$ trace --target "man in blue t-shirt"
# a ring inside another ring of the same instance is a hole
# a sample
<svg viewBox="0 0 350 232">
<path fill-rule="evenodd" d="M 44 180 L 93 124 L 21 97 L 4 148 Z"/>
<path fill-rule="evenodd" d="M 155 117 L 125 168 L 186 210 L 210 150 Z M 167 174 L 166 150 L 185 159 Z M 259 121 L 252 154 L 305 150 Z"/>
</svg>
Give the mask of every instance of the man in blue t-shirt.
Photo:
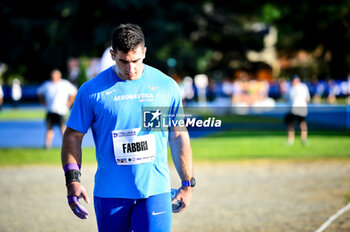
<svg viewBox="0 0 350 232">
<path fill-rule="evenodd" d="M 160 107 L 167 109 L 169 114 L 176 115 L 182 105 L 180 92 L 176 82 L 158 70 L 142 63 L 146 53 L 144 36 L 140 27 L 132 24 L 120 24 L 112 34 L 112 48 L 110 52 L 115 64 L 84 84 L 79 90 L 67 123 L 67 128 L 63 138 L 62 151 L 62 163 L 65 173 L 68 196 L 68 202 L 73 212 L 82 219 L 88 218 L 88 213 L 79 202 L 79 197 L 89 202 L 86 191 L 80 183 L 80 172 L 82 156 L 81 143 L 84 135 L 91 127 L 96 147 L 96 155 L 98 166 L 95 177 L 94 196 L 94 205 L 99 231 L 171 231 L 172 212 L 181 212 L 189 206 L 195 181 L 192 171 L 192 154 L 189 136 L 185 128 L 175 127 L 158 130 L 143 128 L 142 113 L 144 107 Z M 171 200 L 170 189 L 170 177 L 167 156 L 167 145 L 169 143 L 174 163 L 183 184 L 175 197 Z M 155 119 L 161 114 L 157 111 L 152 113 Z"/>
</svg>

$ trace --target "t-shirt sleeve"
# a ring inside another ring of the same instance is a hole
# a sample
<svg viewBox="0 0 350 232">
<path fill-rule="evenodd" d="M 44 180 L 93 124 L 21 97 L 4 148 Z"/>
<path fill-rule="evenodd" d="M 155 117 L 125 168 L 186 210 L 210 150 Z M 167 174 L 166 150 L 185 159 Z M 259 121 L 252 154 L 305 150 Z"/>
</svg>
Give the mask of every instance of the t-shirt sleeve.
<svg viewBox="0 0 350 232">
<path fill-rule="evenodd" d="M 69 95 L 75 95 L 77 92 L 77 88 L 72 84 L 68 81 L 66 81 L 66 89 Z"/>
<path fill-rule="evenodd" d="M 83 85 L 79 90 L 75 99 L 72 109 L 71 113 L 67 122 L 67 126 L 73 129 L 83 133 L 87 133 L 87 132 L 90 127 L 94 117 L 94 113 L 90 100 L 90 96 L 87 89 L 85 85 Z"/>
<path fill-rule="evenodd" d="M 71 95 L 73 95 L 77 93 L 77 88 L 72 84 L 70 84 L 71 88 Z"/>
<path fill-rule="evenodd" d="M 42 86 L 41 84 L 37 90 L 37 95 L 43 95 L 45 91 L 46 86 L 46 82 L 42 84 Z"/>
</svg>

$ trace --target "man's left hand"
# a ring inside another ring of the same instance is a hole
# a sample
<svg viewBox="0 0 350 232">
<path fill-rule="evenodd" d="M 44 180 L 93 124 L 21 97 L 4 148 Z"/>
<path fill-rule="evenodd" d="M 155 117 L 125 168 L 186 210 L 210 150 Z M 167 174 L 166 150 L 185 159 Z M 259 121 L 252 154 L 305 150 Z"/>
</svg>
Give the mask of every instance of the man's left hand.
<svg viewBox="0 0 350 232">
<path fill-rule="evenodd" d="M 192 197 L 192 187 L 182 186 L 178 191 L 178 192 L 174 199 L 173 197 L 172 204 L 174 204 L 178 202 L 178 201 L 180 202 L 180 206 L 178 208 L 174 209 L 173 208 L 173 213 L 178 213 L 182 212 L 190 205 Z"/>
</svg>

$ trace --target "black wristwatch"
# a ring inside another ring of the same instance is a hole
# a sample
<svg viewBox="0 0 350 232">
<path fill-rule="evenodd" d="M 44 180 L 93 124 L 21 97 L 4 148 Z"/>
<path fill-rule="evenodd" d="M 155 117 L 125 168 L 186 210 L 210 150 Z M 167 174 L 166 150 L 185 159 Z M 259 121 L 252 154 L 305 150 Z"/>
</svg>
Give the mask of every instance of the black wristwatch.
<svg viewBox="0 0 350 232">
<path fill-rule="evenodd" d="M 196 181 L 194 177 L 193 177 L 188 181 L 182 181 L 182 186 L 193 187 L 195 187 L 196 183 Z"/>
</svg>

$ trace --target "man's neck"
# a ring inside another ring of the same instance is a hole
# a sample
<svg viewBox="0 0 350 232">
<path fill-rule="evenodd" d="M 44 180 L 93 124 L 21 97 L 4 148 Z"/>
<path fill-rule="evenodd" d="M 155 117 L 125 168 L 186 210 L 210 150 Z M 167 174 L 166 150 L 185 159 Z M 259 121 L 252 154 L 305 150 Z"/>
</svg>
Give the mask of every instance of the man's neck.
<svg viewBox="0 0 350 232">
<path fill-rule="evenodd" d="M 126 81 L 130 81 L 137 80 L 141 77 L 143 73 L 145 68 L 144 69 L 144 65 L 142 66 L 142 70 L 138 76 L 133 79 L 129 79 L 124 76 L 120 71 L 119 73 L 119 70 L 117 66 L 118 65 L 114 65 L 113 67 L 113 71 L 116 73 L 119 78 Z"/>
</svg>

